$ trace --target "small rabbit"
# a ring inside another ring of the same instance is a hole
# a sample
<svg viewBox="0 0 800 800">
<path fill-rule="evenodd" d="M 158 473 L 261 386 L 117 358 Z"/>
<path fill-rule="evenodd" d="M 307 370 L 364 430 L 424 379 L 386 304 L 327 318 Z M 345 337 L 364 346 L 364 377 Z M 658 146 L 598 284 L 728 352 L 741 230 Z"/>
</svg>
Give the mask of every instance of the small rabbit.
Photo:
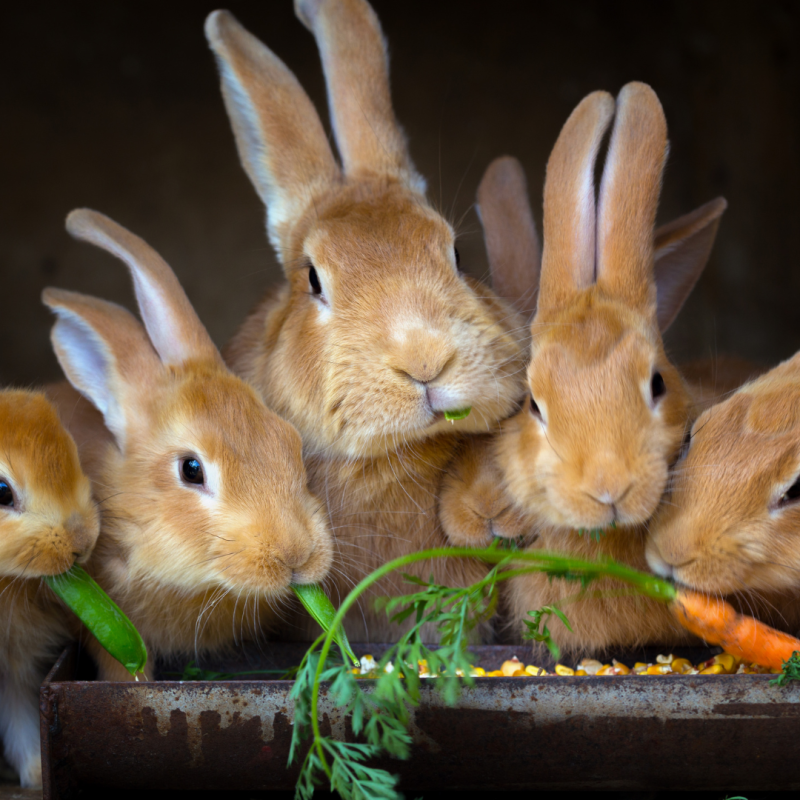
<svg viewBox="0 0 800 800">
<path fill-rule="evenodd" d="M 169 266 L 144 242 L 97 212 L 81 210 L 70 213 L 66 226 L 73 236 L 97 245 L 125 261 L 131 272 L 144 326 L 126 310 L 108 302 L 62 290 L 46 289 L 42 299 L 57 315 L 51 338 L 59 361 L 71 384 L 89 400 L 94 408 L 63 386 L 54 396 L 76 440 L 101 509 L 101 534 L 88 568 L 139 629 L 151 653 L 148 670 L 159 655 L 217 650 L 273 624 L 288 600 L 290 584 L 322 581 L 331 563 L 332 545 L 324 507 L 308 490 L 299 435 L 293 427 L 266 408 L 255 390 L 229 372 Z M 89 640 L 103 680 L 131 680 L 126 671 Z"/>
<path fill-rule="evenodd" d="M 337 547 L 337 571 L 331 573 L 334 599 L 341 597 L 364 575 L 396 556 L 446 544 L 436 514 L 436 496 L 443 471 L 467 433 L 487 433 L 516 409 L 523 396 L 528 327 L 512 308 L 460 271 L 453 229 L 424 199 L 425 183 L 415 170 L 391 106 L 386 47 L 376 15 L 365 0 L 297 0 L 296 13 L 317 38 L 326 77 L 334 132 L 343 166 L 337 165 L 319 116 L 287 66 L 224 11 L 213 12 L 206 22 L 206 34 L 219 63 L 223 94 L 243 165 L 267 209 L 268 235 L 286 271 L 287 282 L 260 303 L 228 346 L 225 356 L 232 368 L 260 389 L 268 405 L 299 428 L 303 440 L 312 487 L 327 503 Z M 454 559 L 410 566 L 408 572 L 456 585 L 471 583 L 485 575 L 485 564 Z M 367 600 L 346 619 L 347 634 L 354 640 L 382 641 L 398 632 Z M 374 587 L 373 595 L 395 595 L 409 590 L 400 575 L 391 575 Z M 446 421 L 444 412 L 472 408 L 465 420 Z"/>
<path fill-rule="evenodd" d="M 77 561 L 86 561 L 97 539 L 100 519 L 91 495 L 90 482 L 82 472 L 75 443 L 65 430 L 53 405 L 39 392 L 7 390 L 0 392 L 0 736 L 5 748 L 5 757 L 19 774 L 23 787 L 41 786 L 41 771 L 38 688 L 48 667 L 70 636 L 69 613 L 38 577 L 63 573 Z"/>
<path fill-rule="evenodd" d="M 648 565 L 658 574 L 712 595 L 734 595 L 744 610 L 772 618 L 773 623 L 796 632 L 800 627 L 800 548 L 797 541 L 800 522 L 800 353 L 707 410 L 696 420 L 673 474 L 667 498 L 651 526 L 646 551 Z"/>
<path fill-rule="evenodd" d="M 664 352 L 661 334 L 670 325 L 705 265 L 725 203 L 721 198 L 654 232 L 654 222 L 667 146 L 665 117 L 654 91 L 642 83 L 625 85 L 617 100 L 599 91 L 583 99 L 564 126 L 548 163 L 544 204 L 544 248 L 536 315 L 532 323 L 532 356 L 528 371 L 529 394 L 522 410 L 503 424 L 500 436 L 472 440 L 451 468 L 440 498 L 440 516 L 452 544 L 487 544 L 492 535 L 516 536 L 523 532 L 531 546 L 590 558 L 611 557 L 643 569 L 645 527 L 658 505 L 686 429 L 696 411 L 689 389 Z M 588 652 L 680 638 L 668 614 L 658 604 L 634 597 L 592 598 L 592 589 L 621 589 L 610 581 L 597 581 L 583 600 L 566 608 L 575 633 L 558 626 L 557 641 L 568 650 Z M 511 580 L 508 594 L 514 638 L 518 638 L 528 611 L 574 596 L 575 586 L 536 574 Z M 519 194 L 521 182 L 497 184 L 490 169 L 479 196 L 484 224 L 497 217 L 484 212 L 498 185 Z M 606 129 L 616 116 L 595 210 L 594 165 Z M 494 508 L 513 518 L 511 527 L 494 518 Z M 529 234 L 519 236 L 529 251 Z"/>
</svg>

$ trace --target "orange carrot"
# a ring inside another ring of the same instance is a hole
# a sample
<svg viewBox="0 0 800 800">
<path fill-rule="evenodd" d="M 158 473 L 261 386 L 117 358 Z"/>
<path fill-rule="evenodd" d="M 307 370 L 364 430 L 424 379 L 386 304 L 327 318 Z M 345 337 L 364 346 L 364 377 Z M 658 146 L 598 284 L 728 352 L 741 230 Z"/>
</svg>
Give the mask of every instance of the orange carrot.
<svg viewBox="0 0 800 800">
<path fill-rule="evenodd" d="M 681 588 L 671 604 L 672 611 L 682 625 L 709 643 L 721 645 L 726 652 L 745 660 L 753 662 L 765 667 L 780 669 L 783 662 L 789 660 L 793 652 L 800 651 L 800 640 L 770 627 L 750 617 L 740 614 L 726 602 L 718 598 L 713 598 Z"/>
</svg>

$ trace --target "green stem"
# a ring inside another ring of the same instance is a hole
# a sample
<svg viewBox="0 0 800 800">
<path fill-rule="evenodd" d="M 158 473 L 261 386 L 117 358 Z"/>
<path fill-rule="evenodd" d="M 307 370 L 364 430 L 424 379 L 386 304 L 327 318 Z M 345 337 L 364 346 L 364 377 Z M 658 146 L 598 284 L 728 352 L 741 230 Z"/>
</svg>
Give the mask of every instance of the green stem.
<svg viewBox="0 0 800 800">
<path fill-rule="evenodd" d="M 676 596 L 676 591 L 672 584 L 653 576 L 615 562 L 596 562 L 540 551 L 524 551 L 511 553 L 502 550 L 469 548 L 448 548 L 431 549 L 405 555 L 388 562 L 367 576 L 353 588 L 343 601 L 325 634 L 312 688 L 311 719 L 314 741 L 324 770 L 330 780 L 332 774 L 325 758 L 318 718 L 318 705 L 321 676 L 337 630 L 342 624 L 347 613 L 362 593 L 389 573 L 417 562 L 439 558 L 477 558 L 490 563 L 509 562 L 526 562 L 529 567 L 513 569 L 496 577 L 500 580 L 531 572 L 541 572 L 591 578 L 607 576 L 612 577 L 635 586 L 641 594 L 666 602 L 672 601 Z M 312 647 L 319 642 L 319 637 Z"/>
</svg>

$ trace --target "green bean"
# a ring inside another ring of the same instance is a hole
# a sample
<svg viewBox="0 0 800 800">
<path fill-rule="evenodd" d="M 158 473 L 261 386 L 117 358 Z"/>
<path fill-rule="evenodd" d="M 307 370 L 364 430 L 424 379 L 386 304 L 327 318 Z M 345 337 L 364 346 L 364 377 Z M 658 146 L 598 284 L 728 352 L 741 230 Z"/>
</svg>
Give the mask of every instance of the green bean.
<svg viewBox="0 0 800 800">
<path fill-rule="evenodd" d="M 326 633 L 330 632 L 331 625 L 336 614 L 336 610 L 322 588 L 317 584 L 305 584 L 301 585 L 291 584 L 291 587 L 308 612 Z M 332 636 L 340 647 L 353 662 L 356 666 L 360 665 L 360 660 L 353 652 L 343 628 L 341 626 Z"/>
<path fill-rule="evenodd" d="M 147 661 L 147 652 L 144 642 L 135 627 L 115 603 L 91 577 L 86 571 L 76 564 L 68 571 L 60 575 L 44 577 L 45 582 L 66 605 L 71 609 L 103 647 L 136 678 L 138 672 L 143 672 Z"/>
<path fill-rule="evenodd" d="M 463 419 L 467 417 L 471 411 L 471 406 L 464 409 L 445 411 L 444 414 L 445 419 L 452 421 L 457 420 Z"/>
</svg>

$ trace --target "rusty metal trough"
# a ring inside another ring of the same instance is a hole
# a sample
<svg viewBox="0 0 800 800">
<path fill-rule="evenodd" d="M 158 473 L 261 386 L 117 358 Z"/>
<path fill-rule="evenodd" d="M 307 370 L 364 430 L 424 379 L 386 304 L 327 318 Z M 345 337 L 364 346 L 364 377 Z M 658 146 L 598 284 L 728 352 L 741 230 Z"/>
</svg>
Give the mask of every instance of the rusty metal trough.
<svg viewBox="0 0 800 800">
<path fill-rule="evenodd" d="M 457 707 L 448 708 L 428 681 L 420 707 L 413 711 L 411 725 L 415 746 L 411 761 L 386 760 L 382 766 L 400 775 L 403 790 L 468 789 L 694 789 L 737 790 L 800 789 L 800 684 L 772 687 L 766 675 L 715 676 L 484 678 L 464 691 Z M 79 680 L 77 652 L 73 647 L 63 653 L 40 689 L 45 800 L 71 798 L 82 788 L 205 790 L 291 790 L 298 769 L 286 767 L 293 715 L 289 681 L 235 680 L 221 682 L 164 680 L 134 684 Z M 322 728 L 337 737 L 352 738 L 348 723 L 322 690 Z M 303 645 L 275 645 L 257 667 L 287 666 L 300 662 Z M 514 647 L 474 647 L 480 665 L 491 669 L 513 654 Z M 216 664 L 220 670 L 254 669 L 251 661 Z M 358 648 L 379 655 L 380 646 Z M 699 651 L 686 653 L 697 660 Z"/>
</svg>

